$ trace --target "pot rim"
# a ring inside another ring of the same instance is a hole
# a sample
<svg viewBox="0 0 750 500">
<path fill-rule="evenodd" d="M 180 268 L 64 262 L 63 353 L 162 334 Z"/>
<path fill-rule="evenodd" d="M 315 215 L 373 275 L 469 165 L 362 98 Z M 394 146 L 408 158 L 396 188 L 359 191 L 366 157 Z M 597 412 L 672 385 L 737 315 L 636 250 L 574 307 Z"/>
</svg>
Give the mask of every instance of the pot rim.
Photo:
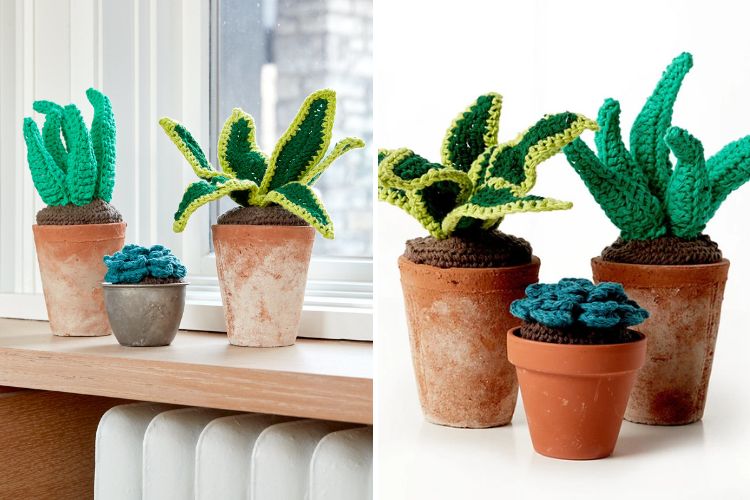
<svg viewBox="0 0 750 500">
<path fill-rule="evenodd" d="M 631 329 L 627 330 L 639 336 L 639 340 L 624 343 L 589 345 L 548 343 L 520 338 L 519 334 L 521 327 L 517 326 L 507 332 L 508 359 L 516 368 L 552 374 L 576 376 L 596 376 L 632 372 L 642 367 L 645 361 L 647 336 L 640 332 Z"/>
<path fill-rule="evenodd" d="M 152 283 L 148 284 L 136 283 L 127 283 L 117 284 L 109 282 L 101 282 L 101 286 L 104 288 L 116 289 L 127 288 L 166 288 L 186 286 L 190 284 L 189 282 L 161 283 Z"/>
<path fill-rule="evenodd" d="M 112 223 L 100 224 L 55 225 L 45 225 L 33 224 L 32 227 L 36 242 L 60 242 L 64 241 L 75 242 L 82 242 L 105 241 L 125 237 L 125 232 L 127 225 L 126 221 Z"/>
<path fill-rule="evenodd" d="M 672 265 L 636 264 L 606 261 L 599 256 L 591 258 L 591 266 L 595 278 L 605 278 L 602 274 L 612 274 L 604 279 L 598 281 L 613 281 L 622 283 L 631 288 L 673 288 L 688 285 L 705 285 L 723 282 L 727 280 L 730 261 L 724 257 L 720 262 L 706 264 Z"/>
</svg>

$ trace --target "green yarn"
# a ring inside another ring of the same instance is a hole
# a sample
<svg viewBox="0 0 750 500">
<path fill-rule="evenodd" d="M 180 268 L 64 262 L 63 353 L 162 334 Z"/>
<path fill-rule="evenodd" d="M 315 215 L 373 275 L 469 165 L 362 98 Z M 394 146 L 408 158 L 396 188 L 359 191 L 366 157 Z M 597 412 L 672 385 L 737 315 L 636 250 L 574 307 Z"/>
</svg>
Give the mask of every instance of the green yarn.
<svg viewBox="0 0 750 500">
<path fill-rule="evenodd" d="M 253 147 L 255 145 L 248 142 L 248 136 L 254 133 L 254 127 L 250 120 L 244 119 L 240 119 L 232 124 L 228 138 L 225 156 L 227 164 L 230 165 L 232 170 L 237 178 L 249 180 L 254 182 L 259 185 L 261 183 L 267 167 L 267 160 L 265 156 Z"/>
<path fill-rule="evenodd" d="M 179 137 L 192 154 L 202 169 L 209 171 L 215 170 L 211 165 L 200 146 L 189 131 L 181 125 L 177 124 L 174 129 L 174 130 Z"/>
<path fill-rule="evenodd" d="M 487 147 L 494 146 L 497 142 L 497 133 L 502 102 L 502 97 L 495 93 L 489 93 L 481 96 L 462 113 L 456 119 L 446 135 L 442 158 L 442 163 L 462 171 L 468 172 L 472 164 Z"/>
<path fill-rule="evenodd" d="M 35 122 L 30 118 L 24 118 L 23 134 L 27 147 L 27 158 L 35 186 L 45 204 L 52 206 L 71 204 L 79 206 L 88 204 L 95 199 L 101 199 L 107 202 L 111 200 L 115 179 L 115 124 L 109 99 L 94 89 L 88 89 L 86 93 L 95 111 L 90 133 L 78 108 L 73 103 L 64 107 L 49 101 L 36 101 L 33 106 L 34 110 L 46 115 L 41 136 Z"/>
<path fill-rule="evenodd" d="M 627 151 L 622 139 L 620 125 L 620 104 L 614 99 L 605 100 L 599 111 L 598 119 L 600 128 L 595 136 L 598 158 L 580 138 L 566 146 L 563 150 L 571 164 L 608 217 L 621 231 L 620 237 L 624 240 L 648 240 L 670 235 L 686 239 L 694 239 L 699 236 L 720 205 L 730 192 L 750 180 L 750 136 L 731 143 L 706 161 L 701 143 L 685 130 L 671 126 L 673 107 L 683 79 L 692 66 L 692 56 L 686 52 L 676 57 L 666 70 L 635 121 L 631 133 L 631 150 Z M 673 171 L 669 156 L 671 150 L 678 162 Z"/>
</svg>

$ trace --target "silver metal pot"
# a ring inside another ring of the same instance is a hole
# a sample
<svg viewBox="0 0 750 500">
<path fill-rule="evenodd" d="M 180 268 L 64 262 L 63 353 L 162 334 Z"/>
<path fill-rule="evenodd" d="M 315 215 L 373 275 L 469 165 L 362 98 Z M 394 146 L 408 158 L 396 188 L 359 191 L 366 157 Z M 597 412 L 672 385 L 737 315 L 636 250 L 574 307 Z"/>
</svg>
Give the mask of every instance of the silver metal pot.
<svg viewBox="0 0 750 500">
<path fill-rule="evenodd" d="M 172 342 L 178 331 L 184 309 L 187 283 L 151 284 L 122 284 L 102 283 L 105 304 L 111 328 L 120 345 L 133 347 L 166 346 Z"/>
</svg>

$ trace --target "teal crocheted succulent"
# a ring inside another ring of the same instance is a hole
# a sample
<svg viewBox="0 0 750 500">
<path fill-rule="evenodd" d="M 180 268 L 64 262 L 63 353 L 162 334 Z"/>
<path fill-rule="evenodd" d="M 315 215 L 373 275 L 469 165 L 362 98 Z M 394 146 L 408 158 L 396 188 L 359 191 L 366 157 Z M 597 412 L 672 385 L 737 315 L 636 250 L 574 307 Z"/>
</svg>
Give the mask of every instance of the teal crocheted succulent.
<svg viewBox="0 0 750 500">
<path fill-rule="evenodd" d="M 95 198 L 110 202 L 115 181 L 116 137 L 115 121 L 109 97 L 90 87 L 85 93 L 94 110 L 94 117 L 89 131 L 78 108 L 73 104 L 64 106 L 48 101 L 36 101 L 33 105 L 34 110 L 46 116 L 41 134 L 33 118 L 24 118 L 23 133 L 27 148 L 27 158 L 34 184 L 42 200 L 49 206 L 58 206 L 72 204 L 80 206 L 88 204 Z"/>
<path fill-rule="evenodd" d="M 734 141 L 706 160 L 701 142 L 684 129 L 671 126 L 673 107 L 683 79 L 692 66 L 692 55 L 684 52 L 672 61 L 633 124 L 630 136 L 630 150 L 626 149 L 621 136 L 619 103 L 613 99 L 606 99 L 599 111 L 598 120 L 600 128 L 595 137 L 598 156 L 579 138 L 563 149 L 569 161 L 610 220 L 620 229 L 622 240 L 648 240 L 668 235 L 686 239 L 693 239 L 700 235 L 721 204 L 731 192 L 750 180 L 750 136 Z M 670 150 L 678 161 L 673 169 L 670 159 Z"/>
<path fill-rule="evenodd" d="M 185 277 L 187 273 L 186 267 L 182 263 L 169 249 L 161 245 L 155 245 L 148 248 L 132 244 L 128 244 L 120 251 L 111 256 L 105 256 L 103 260 L 108 269 L 104 281 L 115 284 L 120 283 L 139 283 L 148 277 L 160 280 L 171 280 L 178 281 Z"/>
<path fill-rule="evenodd" d="M 612 329 L 640 324 L 648 318 L 648 312 L 633 301 L 628 298 L 621 284 L 606 282 L 595 285 L 587 279 L 564 278 L 555 284 L 531 284 L 526 289 L 526 297 L 512 302 L 510 310 L 513 315 L 529 323 L 539 323 L 551 328 L 563 329 L 581 327 L 596 329 Z"/>
</svg>

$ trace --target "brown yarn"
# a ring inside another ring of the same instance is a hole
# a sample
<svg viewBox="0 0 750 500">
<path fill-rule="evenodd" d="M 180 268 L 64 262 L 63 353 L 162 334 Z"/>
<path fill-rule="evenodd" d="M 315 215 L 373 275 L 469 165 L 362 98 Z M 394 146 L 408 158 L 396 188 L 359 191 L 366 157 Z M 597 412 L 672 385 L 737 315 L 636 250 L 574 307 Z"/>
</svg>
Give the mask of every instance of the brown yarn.
<svg viewBox="0 0 750 500">
<path fill-rule="evenodd" d="M 36 215 L 36 220 L 38 225 L 68 225 L 97 224 L 118 223 L 123 221 L 122 216 L 116 208 L 105 201 L 100 199 L 96 199 L 85 205 L 79 206 L 71 204 L 58 206 L 48 206 L 40 210 Z"/>
<path fill-rule="evenodd" d="M 440 240 L 430 236 L 412 239 L 407 241 L 404 257 L 417 264 L 424 264 L 442 268 L 485 268 L 506 267 L 526 264 L 531 262 L 532 252 L 531 246 L 526 240 L 497 231 L 490 231 L 470 235 L 454 236 Z"/>
<path fill-rule="evenodd" d="M 185 282 L 180 278 L 176 278 L 175 276 L 164 278 L 158 278 L 151 276 L 146 276 L 137 284 L 164 284 L 181 283 Z"/>
<path fill-rule="evenodd" d="M 623 240 L 619 238 L 611 245 L 605 248 L 601 254 L 603 260 L 612 262 L 651 265 L 676 265 L 707 264 L 721 261 L 722 253 L 717 244 L 711 240 L 709 236 L 703 234 L 692 240 L 681 239 L 675 236 L 665 236 L 651 240 Z"/>
<path fill-rule="evenodd" d="M 570 328 L 560 329 L 551 327 L 535 322 L 523 322 L 520 331 L 521 338 L 535 341 L 560 344 L 587 345 L 597 345 L 614 344 L 632 342 L 638 340 L 640 337 L 630 330 L 623 326 L 612 329 L 593 329 L 577 325 Z"/>
<path fill-rule="evenodd" d="M 266 207 L 251 206 L 247 207 L 238 206 L 226 212 L 220 216 L 217 221 L 218 224 L 238 225 L 268 225 L 291 226 L 305 226 L 309 225 L 306 221 L 277 205 L 271 205 Z"/>
</svg>

